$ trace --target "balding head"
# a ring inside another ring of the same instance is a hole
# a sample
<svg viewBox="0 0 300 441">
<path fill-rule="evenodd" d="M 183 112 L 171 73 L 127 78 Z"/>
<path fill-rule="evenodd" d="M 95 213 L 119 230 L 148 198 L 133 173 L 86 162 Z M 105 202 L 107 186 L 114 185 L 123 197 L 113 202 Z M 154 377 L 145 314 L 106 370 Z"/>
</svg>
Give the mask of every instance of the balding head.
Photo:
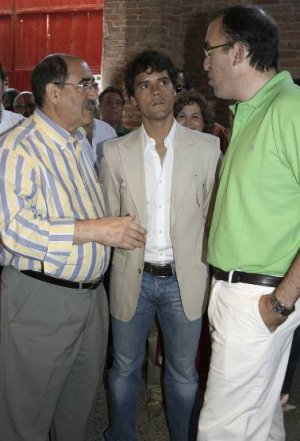
<svg viewBox="0 0 300 441">
<path fill-rule="evenodd" d="M 31 84 L 32 82 L 32 89 L 35 99 L 36 105 L 42 108 L 47 84 L 52 83 L 62 83 L 66 82 L 69 74 L 68 69 L 68 63 L 75 61 L 84 61 L 79 58 L 68 54 L 51 54 L 44 58 L 34 69 L 32 73 Z"/>
<path fill-rule="evenodd" d="M 32 115 L 36 106 L 34 96 L 31 92 L 27 91 L 23 91 L 16 96 L 14 100 L 13 107 L 15 112 L 18 113 L 22 114 L 24 117 L 28 117 Z"/>
</svg>

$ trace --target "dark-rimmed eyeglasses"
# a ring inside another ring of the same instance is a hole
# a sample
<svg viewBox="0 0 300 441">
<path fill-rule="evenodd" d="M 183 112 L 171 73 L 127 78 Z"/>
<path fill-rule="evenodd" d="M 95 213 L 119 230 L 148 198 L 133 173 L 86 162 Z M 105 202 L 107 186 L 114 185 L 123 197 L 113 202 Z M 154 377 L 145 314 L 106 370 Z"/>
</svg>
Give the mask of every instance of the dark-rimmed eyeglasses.
<svg viewBox="0 0 300 441">
<path fill-rule="evenodd" d="M 218 48 L 229 46 L 233 46 L 234 43 L 232 42 L 228 42 L 226 43 L 214 46 L 208 46 L 204 48 L 203 49 L 205 56 L 205 57 L 209 57 L 214 50 Z"/>
<path fill-rule="evenodd" d="M 53 82 L 53 84 L 58 85 L 70 85 L 77 88 L 82 92 L 80 93 L 90 93 L 93 89 L 97 91 L 98 91 L 98 83 L 94 81 L 95 82 L 88 82 L 80 84 L 77 84 L 69 82 Z"/>
</svg>

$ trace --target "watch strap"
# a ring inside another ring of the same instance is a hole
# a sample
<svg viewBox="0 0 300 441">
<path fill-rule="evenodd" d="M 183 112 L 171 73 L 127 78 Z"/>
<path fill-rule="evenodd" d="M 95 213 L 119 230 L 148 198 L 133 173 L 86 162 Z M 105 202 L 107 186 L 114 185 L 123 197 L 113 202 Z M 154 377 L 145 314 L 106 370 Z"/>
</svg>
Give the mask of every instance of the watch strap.
<svg viewBox="0 0 300 441">
<path fill-rule="evenodd" d="M 276 295 L 276 292 L 275 291 L 269 295 L 269 299 L 272 306 L 274 312 L 284 317 L 288 317 L 295 309 L 295 306 L 291 309 L 286 308 L 278 299 Z"/>
</svg>

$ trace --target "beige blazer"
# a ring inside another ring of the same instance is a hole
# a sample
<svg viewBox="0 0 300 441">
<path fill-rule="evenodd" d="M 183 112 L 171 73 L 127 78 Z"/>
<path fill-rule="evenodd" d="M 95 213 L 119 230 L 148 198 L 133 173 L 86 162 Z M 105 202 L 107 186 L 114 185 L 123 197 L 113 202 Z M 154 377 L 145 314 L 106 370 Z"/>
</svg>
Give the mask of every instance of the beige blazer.
<svg viewBox="0 0 300 441">
<path fill-rule="evenodd" d="M 184 312 L 189 321 L 199 318 L 202 314 L 206 305 L 208 286 L 208 272 L 206 262 L 206 254 L 203 250 L 206 242 L 205 224 L 214 184 L 217 164 L 220 156 L 219 139 L 213 136 L 185 128 L 176 123 L 176 131 L 174 143 L 174 159 L 172 180 L 170 233 L 173 249 L 176 270 Z M 104 146 L 100 174 L 100 180 L 103 190 L 108 216 L 123 216 L 129 213 L 136 214 L 136 221 L 147 229 L 145 178 L 142 141 L 142 131 L 140 127 L 126 136 L 106 142 Z M 140 291 L 144 260 L 144 249 L 139 249 L 128 251 L 117 248 L 113 252 L 110 285 L 110 306 L 112 315 L 118 319 L 126 322 L 131 319 L 135 311 Z"/>
</svg>

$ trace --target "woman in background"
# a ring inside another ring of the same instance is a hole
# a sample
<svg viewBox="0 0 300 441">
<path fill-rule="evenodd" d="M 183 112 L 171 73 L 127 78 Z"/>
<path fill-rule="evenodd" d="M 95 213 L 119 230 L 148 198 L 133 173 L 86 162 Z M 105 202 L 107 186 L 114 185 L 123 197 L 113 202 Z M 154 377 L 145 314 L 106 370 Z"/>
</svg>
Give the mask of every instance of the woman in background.
<svg viewBox="0 0 300 441">
<path fill-rule="evenodd" d="M 176 96 L 176 100 L 174 106 L 174 115 L 177 121 L 182 125 L 189 128 L 214 135 L 220 138 L 220 147 L 223 154 L 225 154 L 229 141 L 229 130 L 215 121 L 215 115 L 211 105 L 204 96 L 194 89 L 189 89 L 189 90 L 182 92 Z"/>
</svg>

